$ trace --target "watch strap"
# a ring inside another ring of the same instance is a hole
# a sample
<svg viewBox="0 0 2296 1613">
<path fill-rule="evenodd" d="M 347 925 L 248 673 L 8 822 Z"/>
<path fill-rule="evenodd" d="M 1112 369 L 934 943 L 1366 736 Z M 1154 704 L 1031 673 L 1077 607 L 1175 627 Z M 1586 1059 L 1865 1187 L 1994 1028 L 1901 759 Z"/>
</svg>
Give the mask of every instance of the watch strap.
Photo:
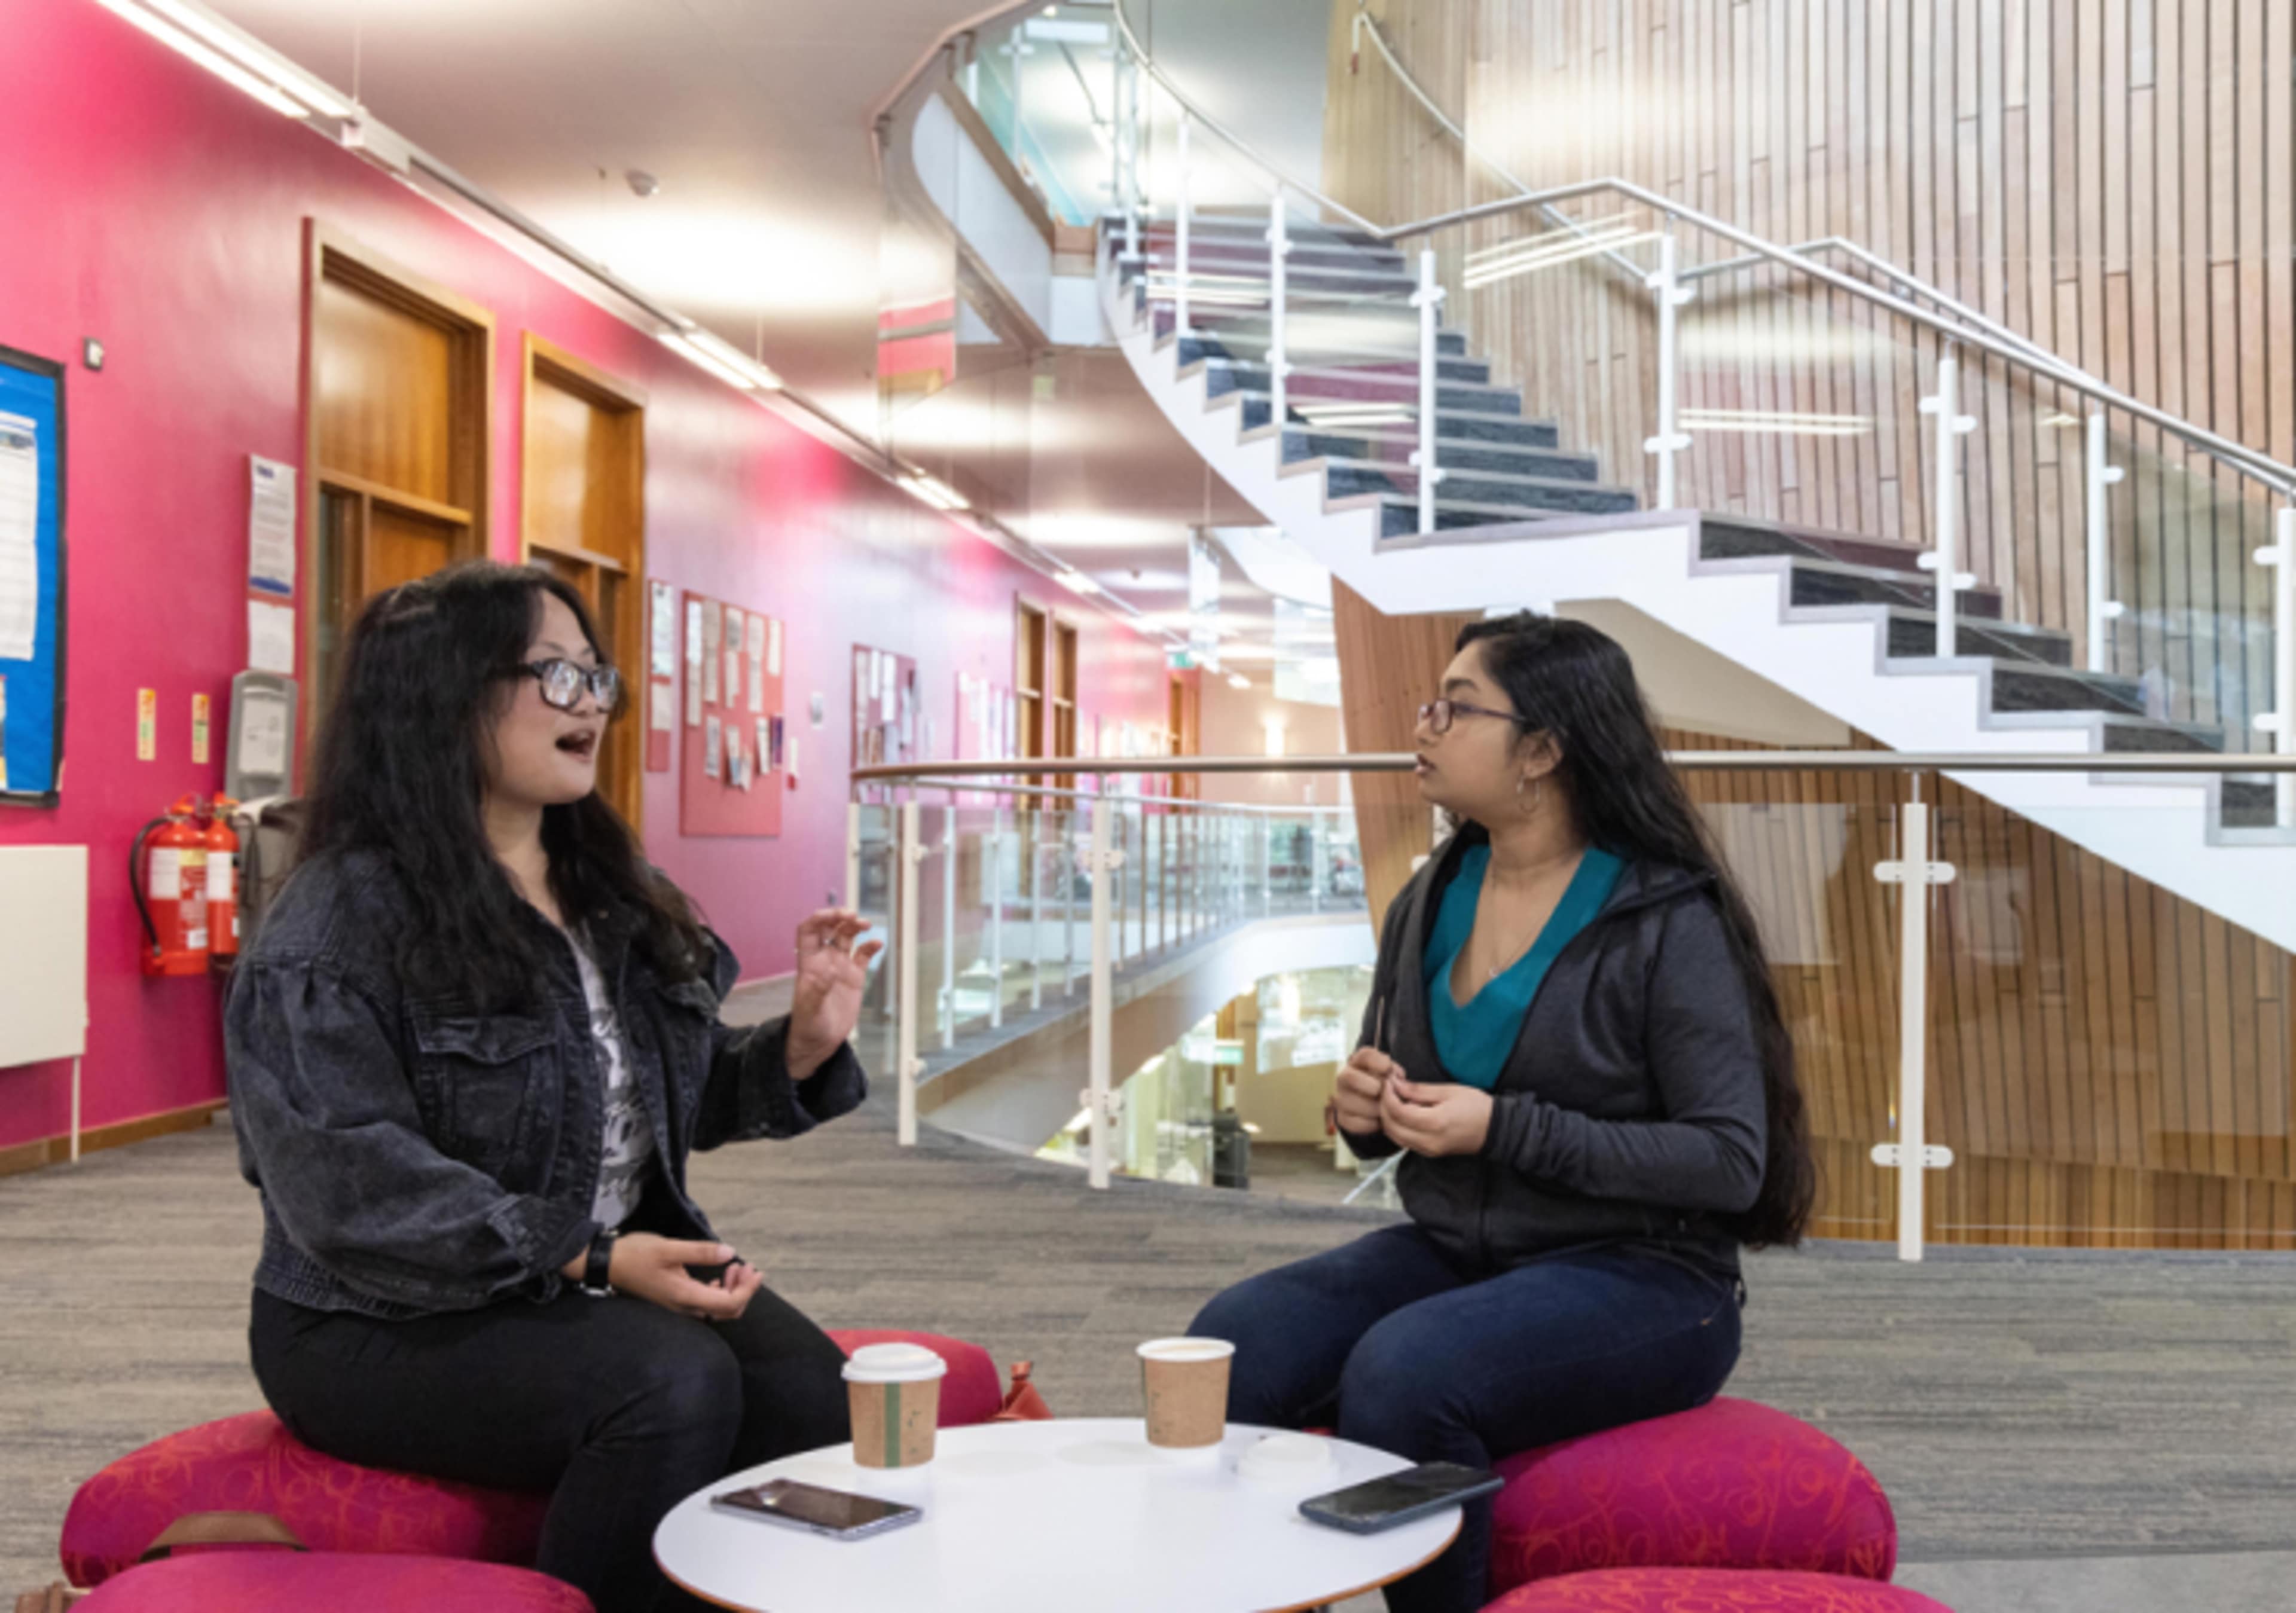
<svg viewBox="0 0 2296 1613">
<path fill-rule="evenodd" d="M 619 1235 L 618 1229 L 603 1228 L 594 1235 L 589 1246 L 580 1286 L 586 1293 L 600 1298 L 613 1293 L 610 1281 L 611 1251 Z"/>
</svg>

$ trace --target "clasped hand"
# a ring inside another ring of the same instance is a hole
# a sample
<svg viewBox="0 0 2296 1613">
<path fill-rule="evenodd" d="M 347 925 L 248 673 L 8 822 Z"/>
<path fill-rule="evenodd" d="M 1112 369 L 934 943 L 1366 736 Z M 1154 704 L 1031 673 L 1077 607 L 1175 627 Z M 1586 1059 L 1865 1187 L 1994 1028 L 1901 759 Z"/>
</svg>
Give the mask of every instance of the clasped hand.
<svg viewBox="0 0 2296 1613">
<path fill-rule="evenodd" d="M 1396 1060 L 1366 1045 L 1357 1050 L 1339 1073 L 1334 1088 L 1334 1109 L 1342 1129 L 1360 1134 L 1382 1133 L 1408 1151 L 1430 1157 L 1478 1154 L 1487 1140 L 1493 1109 L 1492 1095 L 1478 1088 L 1454 1083 L 1423 1084 L 1410 1081 Z"/>
</svg>

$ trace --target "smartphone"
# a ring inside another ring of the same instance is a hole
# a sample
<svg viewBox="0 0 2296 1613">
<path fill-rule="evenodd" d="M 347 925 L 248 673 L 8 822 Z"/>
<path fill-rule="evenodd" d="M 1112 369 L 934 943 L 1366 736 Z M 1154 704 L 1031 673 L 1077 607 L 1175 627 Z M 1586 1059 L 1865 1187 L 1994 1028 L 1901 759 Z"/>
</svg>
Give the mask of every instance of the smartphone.
<svg viewBox="0 0 2296 1613">
<path fill-rule="evenodd" d="M 1356 1535 L 1374 1534 L 1493 1494 L 1504 1487 L 1504 1480 L 1495 1473 L 1452 1463 L 1436 1462 L 1424 1464 L 1302 1502 L 1300 1510 L 1308 1519 Z"/>
<path fill-rule="evenodd" d="M 715 1510 L 799 1527 L 838 1540 L 856 1540 L 917 1521 L 922 1513 L 915 1507 L 785 1479 L 778 1479 L 712 1496 L 710 1504 Z"/>
</svg>

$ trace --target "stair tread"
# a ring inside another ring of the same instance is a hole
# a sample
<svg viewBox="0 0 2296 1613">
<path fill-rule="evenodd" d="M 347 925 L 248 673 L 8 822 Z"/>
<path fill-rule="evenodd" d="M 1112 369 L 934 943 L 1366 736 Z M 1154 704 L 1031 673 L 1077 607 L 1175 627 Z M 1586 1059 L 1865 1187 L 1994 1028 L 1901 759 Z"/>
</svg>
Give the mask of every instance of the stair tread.
<svg viewBox="0 0 2296 1613">
<path fill-rule="evenodd" d="M 1454 470 L 1446 471 L 1447 478 L 1454 476 L 1464 481 L 1488 481 L 1630 495 L 1639 500 L 1639 494 L 1632 488 L 1589 479 L 1538 475 L 1534 473 Z M 1306 467 L 1333 468 L 1362 471 L 1406 479 L 1415 485 L 1418 475 L 1416 468 L 1390 461 L 1363 461 L 1332 455 L 1317 455 L 1303 460 L 1284 462 L 1283 472 L 1288 475 Z M 1553 454 L 1553 450 L 1529 450 Z"/>
</svg>

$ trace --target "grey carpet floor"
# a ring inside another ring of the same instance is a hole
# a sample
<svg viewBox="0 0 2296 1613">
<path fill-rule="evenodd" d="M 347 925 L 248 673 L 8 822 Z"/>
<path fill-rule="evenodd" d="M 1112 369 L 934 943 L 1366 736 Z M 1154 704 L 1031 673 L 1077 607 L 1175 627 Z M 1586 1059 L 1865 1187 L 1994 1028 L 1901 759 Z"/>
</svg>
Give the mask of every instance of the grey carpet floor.
<svg viewBox="0 0 2296 1613">
<path fill-rule="evenodd" d="M 1752 1258 L 1745 1354 L 1729 1390 L 1810 1418 L 1850 1445 L 1878 1474 L 1896 1502 L 1907 1561 L 2292 1549 L 2296 1527 L 2296 1258 L 2279 1257 L 1949 1255 L 1912 1268 L 1866 1249 L 1838 1245 Z M 1056 1411 L 1122 1415 L 1137 1410 L 1131 1345 L 1184 1325 L 1205 1298 L 1249 1273 L 1328 1247 L 1386 1219 L 1382 1214 L 1132 1182 L 1095 1195 L 1076 1172 L 934 1135 L 904 1157 L 882 1101 L 807 1139 L 726 1150 L 696 1161 L 697 1191 L 727 1235 L 783 1293 L 828 1325 L 911 1324 L 976 1339 L 1005 1361 L 1029 1356 Z M 244 1360 L 247 1286 L 259 1227 L 254 1195 L 237 1180 L 228 1128 L 218 1126 L 0 1182 L 0 1590 L 16 1591 L 53 1575 L 56 1530 L 73 1488 L 106 1461 L 161 1433 L 261 1404 Z"/>
</svg>

